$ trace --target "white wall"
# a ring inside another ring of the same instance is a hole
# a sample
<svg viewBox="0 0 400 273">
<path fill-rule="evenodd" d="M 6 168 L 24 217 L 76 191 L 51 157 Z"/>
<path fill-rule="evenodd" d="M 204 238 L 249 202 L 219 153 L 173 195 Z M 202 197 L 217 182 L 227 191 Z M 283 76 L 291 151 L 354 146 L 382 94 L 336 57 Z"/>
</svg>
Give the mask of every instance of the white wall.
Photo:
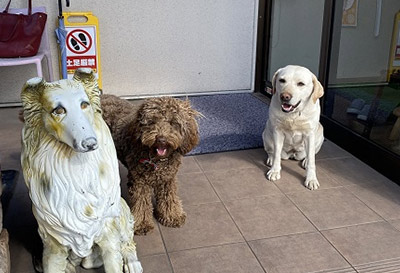
<svg viewBox="0 0 400 273">
<path fill-rule="evenodd" d="M 323 20 L 324 1 L 318 0 L 273 0 L 272 36 L 267 79 L 271 80 L 273 73 L 279 68 L 291 64 L 295 64 L 304 66 L 308 68 L 317 75 L 318 73 L 322 26 Z"/>
<path fill-rule="evenodd" d="M 231 90 L 252 90 L 254 75 L 258 0 L 194 0 L 190 1 L 180 0 L 141 0 L 133 1 L 125 0 L 113 1 L 101 0 L 71 1 L 71 7 L 66 9 L 64 0 L 64 11 L 91 11 L 99 19 L 102 78 L 104 92 L 124 96 L 132 96 L 180 93 L 209 92 Z M 0 102 L 18 102 L 20 90 L 26 79 L 36 76 L 34 66 L 25 67 L 0 67 Z M 34 6 L 46 6 L 48 15 L 48 30 L 52 38 L 53 67 L 56 73 L 55 77 L 58 79 L 58 49 L 53 31 L 57 25 L 57 0 L 34 0 Z M 27 6 L 27 0 L 12 0 L 12 7 L 22 8 Z M 4 8 L 9 0 L 0 0 L 0 9 Z"/>
</svg>

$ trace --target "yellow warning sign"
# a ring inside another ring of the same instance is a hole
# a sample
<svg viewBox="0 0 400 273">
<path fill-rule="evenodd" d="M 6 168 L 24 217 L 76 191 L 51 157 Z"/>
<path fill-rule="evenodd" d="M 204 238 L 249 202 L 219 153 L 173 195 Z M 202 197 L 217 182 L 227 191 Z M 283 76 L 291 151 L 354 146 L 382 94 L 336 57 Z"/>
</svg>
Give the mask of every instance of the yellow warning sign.
<svg viewBox="0 0 400 273">
<path fill-rule="evenodd" d="M 387 77 L 388 82 L 390 79 L 390 75 L 393 73 L 399 72 L 400 70 L 400 12 L 396 12 L 394 24 L 392 38 L 392 43 L 391 47 L 389 63 L 389 67 Z"/>
<path fill-rule="evenodd" d="M 90 68 L 94 70 L 98 80 L 99 87 L 102 88 L 101 74 L 99 36 L 98 19 L 90 12 L 62 12 L 65 19 L 65 28 L 67 32 L 66 39 L 66 62 L 68 78 L 72 78 L 73 75 L 76 69 L 81 68 Z M 81 21 L 83 17 L 84 22 Z"/>
</svg>

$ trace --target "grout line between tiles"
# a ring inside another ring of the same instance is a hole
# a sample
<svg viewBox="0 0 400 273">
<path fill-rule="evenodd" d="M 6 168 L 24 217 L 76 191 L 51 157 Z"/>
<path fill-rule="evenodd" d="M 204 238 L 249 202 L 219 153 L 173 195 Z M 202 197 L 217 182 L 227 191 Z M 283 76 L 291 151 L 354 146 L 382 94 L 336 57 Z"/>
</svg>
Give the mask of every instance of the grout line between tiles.
<svg viewBox="0 0 400 273">
<path fill-rule="evenodd" d="M 342 155 L 344 156 L 329 157 L 323 158 L 319 158 L 317 159 L 316 157 L 315 161 L 328 161 L 333 160 L 348 159 L 349 159 L 354 157 L 350 155 L 348 156 Z"/>
<path fill-rule="evenodd" d="M 318 228 L 304 213 L 294 202 L 287 194 L 280 189 L 279 189 L 290 201 L 299 211 L 310 223 L 325 240 L 329 243 L 344 260 L 356 271 L 356 270 L 354 267 L 346 257 L 332 244 L 332 242 L 327 239 L 327 238 Z"/>
<path fill-rule="evenodd" d="M 185 251 L 196 250 L 210 248 L 215 248 L 223 246 L 238 245 L 247 243 L 246 242 L 246 240 L 245 240 L 241 242 L 232 242 L 224 243 L 213 245 L 200 246 L 196 247 L 180 249 L 178 250 L 174 250 L 167 253 L 169 253 L 171 254 L 183 252 Z"/>
<path fill-rule="evenodd" d="M 162 230 L 158 221 L 156 221 L 160 234 L 162 241 L 165 251 L 165 255 L 166 254 L 169 265 L 172 272 L 173 273 L 175 272 L 173 267 L 172 264 L 168 250 L 166 246 L 166 245 L 162 231 Z"/>
<path fill-rule="evenodd" d="M 345 187 L 346 190 L 358 200 L 368 208 L 379 216 L 382 220 L 383 221 L 387 223 L 396 230 L 398 230 L 400 233 L 400 230 L 399 230 L 392 225 L 391 226 L 390 220 L 385 219 L 382 215 L 375 210 L 367 204 L 361 199 L 351 191 L 347 188 Z M 371 185 L 368 187 L 374 187 L 377 185 Z M 381 222 L 379 221 L 374 221 L 377 222 Z M 371 223 L 373 223 L 372 221 Z"/>
<path fill-rule="evenodd" d="M 224 208 L 228 214 L 234 224 L 244 240 L 248 248 L 251 252 L 257 261 L 261 268 L 265 273 L 267 273 L 266 269 L 263 267 L 261 262 L 252 249 L 249 244 L 239 227 L 236 222 L 233 218 L 231 214 L 227 208 L 225 204 L 217 192 L 206 173 L 204 171 L 204 174 L 207 180 L 210 184 L 214 191 L 217 195 L 221 202 Z M 253 160 L 251 157 L 250 159 L 253 161 Z"/>
</svg>

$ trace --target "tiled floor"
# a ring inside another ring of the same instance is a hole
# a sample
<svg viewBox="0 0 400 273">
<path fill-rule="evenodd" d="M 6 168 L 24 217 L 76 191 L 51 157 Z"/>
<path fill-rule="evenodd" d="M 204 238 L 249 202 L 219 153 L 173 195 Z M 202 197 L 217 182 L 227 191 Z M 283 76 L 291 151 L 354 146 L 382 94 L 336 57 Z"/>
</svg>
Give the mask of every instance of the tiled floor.
<svg viewBox="0 0 400 273">
<path fill-rule="evenodd" d="M 260 272 L 275 273 L 319 272 L 334 273 L 400 272 L 400 187 L 379 174 L 346 152 L 327 140 L 317 157 L 317 174 L 322 187 L 317 191 L 309 191 L 302 184 L 305 172 L 296 161 L 283 161 L 282 178 L 275 182 L 267 181 L 264 175 L 267 169 L 263 163 L 266 156 L 262 149 L 218 153 L 185 157 L 183 165 L 179 173 L 179 192 L 188 216 L 186 224 L 180 229 L 167 228 L 158 224 L 153 232 L 146 236 L 136 236 L 138 252 L 145 273 L 211 273 L 215 272 L 232 273 L 256 273 Z M 34 219 L 31 212 L 29 198 L 21 174 L 4 220 L 11 237 L 10 247 L 13 273 L 33 273 L 31 253 L 38 244 L 35 240 Z M 22 126 L 17 120 L 18 109 L 0 109 L 1 122 L 0 133 L 0 158 L 3 169 L 20 169 L 19 161 L 20 151 L 20 130 Z M 121 167 L 122 187 L 126 193 L 126 170 Z M 80 269 L 80 272 L 103 272 L 103 269 L 88 271 Z"/>
</svg>

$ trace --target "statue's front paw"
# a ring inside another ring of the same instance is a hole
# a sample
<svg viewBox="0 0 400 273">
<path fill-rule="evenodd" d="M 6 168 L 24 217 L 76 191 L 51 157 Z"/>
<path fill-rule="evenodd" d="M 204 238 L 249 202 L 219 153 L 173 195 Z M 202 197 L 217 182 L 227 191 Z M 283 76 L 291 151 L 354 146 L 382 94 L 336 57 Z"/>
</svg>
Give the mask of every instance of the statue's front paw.
<svg viewBox="0 0 400 273">
<path fill-rule="evenodd" d="M 270 169 L 267 173 L 266 175 L 268 180 L 273 181 L 279 180 L 281 178 L 280 174 L 280 170 L 278 170 Z"/>
<path fill-rule="evenodd" d="M 124 264 L 124 273 L 142 273 L 143 271 L 143 269 L 140 262 L 136 260 L 137 261 L 132 261 Z"/>
</svg>

